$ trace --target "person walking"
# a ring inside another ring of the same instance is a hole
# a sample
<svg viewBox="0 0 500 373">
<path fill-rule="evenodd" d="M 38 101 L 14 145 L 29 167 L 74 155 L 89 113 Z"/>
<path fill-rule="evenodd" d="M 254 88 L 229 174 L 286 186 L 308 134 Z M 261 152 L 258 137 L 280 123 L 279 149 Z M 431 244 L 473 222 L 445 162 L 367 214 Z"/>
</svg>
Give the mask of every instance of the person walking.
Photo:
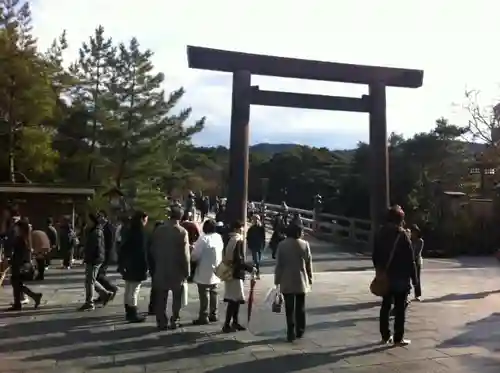
<svg viewBox="0 0 500 373">
<path fill-rule="evenodd" d="M 94 292 L 97 291 L 101 300 L 102 305 L 104 306 L 108 303 L 112 296 L 112 293 L 108 291 L 101 285 L 97 279 L 99 269 L 105 259 L 105 252 L 104 233 L 102 227 L 99 222 L 98 217 L 94 214 L 89 214 L 89 218 L 91 225 L 88 231 L 84 249 L 85 277 L 85 303 L 78 309 L 81 311 L 89 311 L 95 309 L 94 296 Z"/>
<path fill-rule="evenodd" d="M 136 211 L 132 217 L 129 230 L 128 230 L 123 243 L 118 260 L 119 271 L 122 275 L 125 285 L 124 304 L 126 320 L 132 323 L 137 323 L 145 321 L 145 318 L 139 315 L 138 310 L 138 296 L 142 282 L 146 280 L 148 272 L 147 249 L 147 238 L 144 226 L 148 223 L 148 218 L 147 214 L 141 211 Z"/>
<path fill-rule="evenodd" d="M 265 246 L 266 238 L 266 234 L 264 226 L 261 223 L 259 215 L 253 215 L 252 219 L 252 223 L 251 227 L 247 230 L 247 241 L 248 247 L 252 254 L 253 263 L 256 269 L 257 273 L 257 278 L 260 278 L 260 265 L 262 257 L 262 252 Z"/>
<path fill-rule="evenodd" d="M 176 329 L 179 325 L 183 288 L 190 274 L 190 247 L 188 233 L 180 224 L 180 220 L 182 216 L 182 210 L 175 206 L 171 208 L 169 220 L 162 225 L 158 226 L 152 235 L 151 244 L 151 253 L 154 264 L 153 286 L 155 290 L 155 299 L 154 303 L 157 325 L 160 330 L 165 330 L 168 326 L 168 318 L 166 312 L 166 308 L 169 291 L 172 291 L 172 314 L 170 318 L 170 329 Z"/>
<path fill-rule="evenodd" d="M 398 346 L 402 346 L 410 344 L 410 340 L 404 338 L 405 328 L 406 306 L 407 298 L 411 288 L 411 280 L 416 274 L 413 251 L 409 235 L 403 227 L 404 221 L 404 211 L 398 206 L 394 206 L 389 209 L 386 216 L 386 221 L 382 228 L 378 231 L 375 237 L 372 258 L 375 269 L 378 273 L 383 273 L 387 276 L 388 282 L 388 291 L 386 295 L 382 297 L 382 303 L 380 311 L 380 331 L 382 339 L 382 344 L 387 344 L 392 342 Z M 389 324 L 390 312 L 394 303 L 394 336 L 391 335 Z"/>
<path fill-rule="evenodd" d="M 306 327 L 305 300 L 306 293 L 309 291 L 313 281 L 312 258 L 310 247 L 308 242 L 303 239 L 303 226 L 298 223 L 292 223 L 286 229 L 286 238 L 278 244 L 274 276 L 274 283 L 278 287 L 284 298 L 287 329 L 287 339 L 290 343 L 297 338 L 302 338 Z"/>
<path fill-rule="evenodd" d="M 118 287 L 111 281 L 107 275 L 108 268 L 111 263 L 115 262 L 116 258 L 116 250 L 114 229 L 112 225 L 109 221 L 106 212 L 101 210 L 98 215 L 99 224 L 102 226 L 104 238 L 104 260 L 102 264 L 99 269 L 97 276 L 97 280 L 106 290 L 112 294 L 110 300 L 114 299 L 118 291 Z M 102 299 L 98 298 L 95 302 L 98 303 L 102 303 Z"/>
<path fill-rule="evenodd" d="M 194 248 L 191 254 L 191 259 L 196 265 L 193 281 L 197 284 L 200 304 L 198 319 L 193 321 L 193 325 L 205 325 L 211 322 L 216 322 L 218 319 L 218 286 L 220 279 L 215 275 L 214 271 L 222 261 L 224 246 L 222 238 L 216 231 L 216 221 L 209 219 L 203 225 L 203 231 L 204 235 L 195 243 Z"/>
<path fill-rule="evenodd" d="M 20 311 L 22 308 L 23 293 L 31 298 L 34 302 L 34 308 L 37 309 L 39 307 L 43 294 L 34 292 L 23 283 L 33 278 L 34 269 L 31 260 L 31 230 L 29 225 L 26 221 L 19 220 L 14 227 L 14 236 L 12 244 L 11 269 L 11 285 L 13 290 L 14 304 L 6 311 Z"/>
<path fill-rule="evenodd" d="M 223 261 L 230 264 L 232 268 L 232 278 L 225 282 L 224 300 L 227 304 L 225 321 L 222 330 L 225 334 L 237 331 L 243 331 L 247 329 L 239 323 L 239 313 L 241 304 L 245 304 L 244 284 L 245 272 L 255 273 L 257 271 L 250 265 L 245 263 L 245 259 L 243 231 L 245 226 L 244 222 L 240 221 L 236 221 L 231 224 L 228 243 L 225 248 Z"/>
</svg>

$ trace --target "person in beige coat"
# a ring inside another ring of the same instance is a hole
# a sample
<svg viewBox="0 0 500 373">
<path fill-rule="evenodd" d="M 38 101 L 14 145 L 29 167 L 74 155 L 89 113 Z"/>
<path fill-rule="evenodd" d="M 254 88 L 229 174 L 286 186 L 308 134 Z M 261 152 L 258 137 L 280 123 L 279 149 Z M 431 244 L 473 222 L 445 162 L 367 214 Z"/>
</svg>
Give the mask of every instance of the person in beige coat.
<svg viewBox="0 0 500 373">
<path fill-rule="evenodd" d="M 151 254 L 155 269 L 152 281 L 155 292 L 155 299 L 154 303 L 157 325 L 159 329 L 166 329 L 168 321 L 166 313 L 166 308 L 169 291 L 172 291 L 172 315 L 170 319 L 170 327 L 175 330 L 179 325 L 183 287 L 190 273 L 190 249 L 188 233 L 180 224 L 180 220 L 182 216 L 182 210 L 176 207 L 172 207 L 170 215 L 170 219 L 164 224 L 157 227 L 153 233 L 151 240 Z"/>
<path fill-rule="evenodd" d="M 283 295 L 285 304 L 285 308 L 287 328 L 287 338 L 290 342 L 303 336 L 306 324 L 305 305 L 305 294 L 309 291 L 312 284 L 312 258 L 309 243 L 302 238 L 303 234 L 303 227 L 299 224 L 292 224 L 287 227 L 286 232 L 287 237 L 279 243 L 276 256 L 275 275 L 275 284 Z"/>
<path fill-rule="evenodd" d="M 37 275 L 36 280 L 40 281 L 44 281 L 44 277 L 46 262 L 46 258 L 50 252 L 52 247 L 48 235 L 44 231 L 40 230 L 31 230 L 31 245 L 35 257 L 37 269 L 38 274 Z"/>
</svg>

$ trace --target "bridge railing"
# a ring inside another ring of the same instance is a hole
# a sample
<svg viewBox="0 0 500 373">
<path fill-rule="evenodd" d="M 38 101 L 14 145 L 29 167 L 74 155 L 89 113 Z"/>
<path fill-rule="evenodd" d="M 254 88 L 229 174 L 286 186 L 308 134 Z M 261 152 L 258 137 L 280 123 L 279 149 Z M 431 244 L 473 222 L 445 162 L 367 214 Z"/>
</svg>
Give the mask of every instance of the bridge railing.
<svg viewBox="0 0 500 373">
<path fill-rule="evenodd" d="M 321 212 L 318 214 L 311 210 L 288 207 L 288 211 L 292 214 L 297 213 L 301 215 L 303 224 L 307 233 L 322 240 L 359 247 L 365 247 L 369 245 L 372 226 L 370 220 L 352 218 Z M 265 203 L 266 211 L 265 221 L 266 225 L 271 226 L 275 216 L 282 211 L 281 205 Z M 254 202 L 255 206 L 260 210 L 260 202 Z"/>
</svg>

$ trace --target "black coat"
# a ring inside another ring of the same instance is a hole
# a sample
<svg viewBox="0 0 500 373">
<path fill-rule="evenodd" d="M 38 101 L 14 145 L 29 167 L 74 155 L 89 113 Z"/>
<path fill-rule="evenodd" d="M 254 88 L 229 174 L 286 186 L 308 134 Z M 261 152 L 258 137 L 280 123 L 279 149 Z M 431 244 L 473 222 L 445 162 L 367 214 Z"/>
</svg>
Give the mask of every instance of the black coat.
<svg viewBox="0 0 500 373">
<path fill-rule="evenodd" d="M 374 266 L 377 270 L 386 272 L 390 282 L 391 291 L 396 292 L 407 292 L 411 287 L 411 278 L 415 276 L 415 266 L 413 250 L 409 235 L 401 228 L 397 226 L 388 224 L 380 229 L 377 233 L 374 240 L 374 246 L 372 254 L 372 258 Z M 397 243 L 392 260 L 389 262 L 390 257 L 397 238 Z"/>
<path fill-rule="evenodd" d="M 108 265 L 113 262 L 116 262 L 116 257 L 115 242 L 114 244 L 115 238 L 115 231 L 113 226 L 107 221 L 103 226 L 104 239 L 105 249 L 105 255 L 104 264 Z"/>
<path fill-rule="evenodd" d="M 250 250 L 261 250 L 263 249 L 265 245 L 266 235 L 264 226 L 260 225 L 253 225 L 248 229 L 247 234 L 247 240 L 248 246 Z"/>
<path fill-rule="evenodd" d="M 119 269 L 125 281 L 138 282 L 144 281 L 147 279 L 148 269 L 148 243 L 147 236 L 143 228 L 132 228 L 128 231 L 120 249 L 118 261 L 119 263 Z"/>
<path fill-rule="evenodd" d="M 105 245 L 104 234 L 102 226 L 98 225 L 89 229 L 88 231 L 84 248 L 84 262 L 87 264 L 97 265 L 103 263 L 105 259 Z"/>
<path fill-rule="evenodd" d="M 245 262 L 244 247 L 243 241 L 241 240 L 237 242 L 233 252 L 232 264 L 233 268 L 233 278 L 238 279 L 245 280 L 245 272 L 250 272 L 253 270 L 253 266 L 248 264 Z"/>
</svg>

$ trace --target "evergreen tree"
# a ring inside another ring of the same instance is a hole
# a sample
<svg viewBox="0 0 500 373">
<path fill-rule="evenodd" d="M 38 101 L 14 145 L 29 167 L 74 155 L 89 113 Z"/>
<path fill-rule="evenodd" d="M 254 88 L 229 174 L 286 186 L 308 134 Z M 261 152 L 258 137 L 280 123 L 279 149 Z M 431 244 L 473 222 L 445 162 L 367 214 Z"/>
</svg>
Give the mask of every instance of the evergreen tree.
<svg viewBox="0 0 500 373">
<path fill-rule="evenodd" d="M 0 118 L 3 164 L 7 166 L 8 179 L 12 182 L 16 182 L 16 175 L 21 175 L 27 180 L 26 173 L 42 173 L 53 169 L 57 158 L 57 153 L 51 148 L 52 138 L 52 131 L 48 130 L 41 124 L 48 118 L 52 117 L 56 104 L 57 96 L 51 88 L 50 74 L 45 60 L 38 54 L 36 41 L 31 32 L 31 14 L 28 2 L 23 2 L 19 0 L 0 0 Z"/>
<path fill-rule="evenodd" d="M 95 31 L 94 35 L 90 37 L 88 42 L 84 42 L 79 51 L 79 58 L 77 62 L 71 66 L 70 71 L 78 81 L 71 91 L 73 110 L 87 112 L 87 116 L 89 120 L 86 127 L 86 135 L 89 146 L 88 152 L 89 156 L 86 178 L 87 182 L 93 181 L 96 162 L 99 158 L 98 149 L 100 145 L 99 140 L 100 132 L 104 130 L 109 120 L 110 112 L 108 108 L 106 98 L 108 93 L 107 88 L 110 82 L 111 76 L 113 70 L 110 64 L 114 59 L 115 50 L 111 38 L 106 38 L 103 26 L 98 26 Z"/>
<path fill-rule="evenodd" d="M 189 143 L 191 136 L 203 128 L 204 118 L 191 127 L 185 127 L 185 122 L 191 113 L 190 109 L 181 110 L 177 116 L 170 113 L 184 94 L 184 90 L 181 88 L 173 92 L 166 99 L 164 91 L 161 87 L 164 81 L 164 74 L 154 72 L 154 66 L 151 60 L 153 53 L 149 50 L 142 51 L 138 42 L 134 37 L 128 45 L 120 44 L 113 65 L 114 71 L 109 84 L 109 95 L 107 99 L 113 118 L 103 132 L 101 150 L 112 169 L 113 181 L 116 187 L 128 189 L 127 182 L 133 183 L 139 200 L 141 195 L 150 201 L 158 201 L 152 205 L 157 207 L 159 199 L 163 202 L 162 179 L 171 169 L 171 163 L 173 156 L 183 144 Z"/>
</svg>

